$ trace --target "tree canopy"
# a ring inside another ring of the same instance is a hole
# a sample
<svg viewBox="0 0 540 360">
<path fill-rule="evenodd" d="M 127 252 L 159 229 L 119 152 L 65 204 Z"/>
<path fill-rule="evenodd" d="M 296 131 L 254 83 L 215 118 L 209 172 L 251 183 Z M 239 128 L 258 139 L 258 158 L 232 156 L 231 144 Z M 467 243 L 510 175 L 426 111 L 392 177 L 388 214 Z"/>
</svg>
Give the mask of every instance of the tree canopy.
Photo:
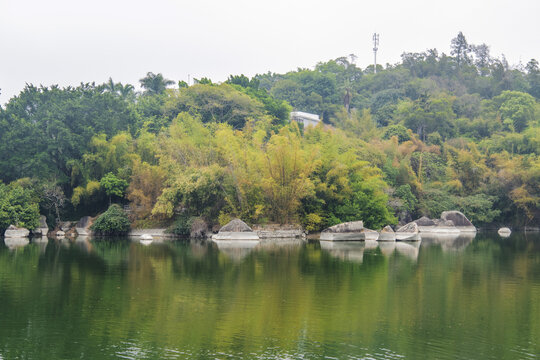
<svg viewBox="0 0 540 360">
<path fill-rule="evenodd" d="M 537 60 L 532 59 L 524 66 L 511 66 L 504 57 L 494 58 L 487 44 L 471 45 L 461 31 L 451 42 L 450 55 L 431 49 L 416 53 L 402 53 L 401 62 L 376 69 L 357 67 L 354 55 L 318 63 L 311 69 L 304 68 L 282 74 L 231 75 L 225 83 L 217 83 L 204 76 L 191 85 L 166 79 L 162 74 L 149 72 L 140 81 L 143 91 L 138 93 L 131 84 L 116 83 L 110 78 L 105 84 L 81 84 L 77 87 L 39 86 L 28 85 L 0 110 L 0 228 L 13 224 L 34 227 L 40 211 L 54 220 L 103 213 L 112 201 L 130 206 L 130 220 L 142 226 L 177 223 L 182 230 L 197 217 L 216 225 L 237 216 L 251 223 L 300 223 L 312 231 L 341 222 L 361 219 L 373 229 L 423 216 L 438 217 L 443 210 L 460 210 L 476 223 L 526 225 L 540 219 L 540 72 Z M 307 127 L 290 120 L 291 109 L 319 115 L 324 121 L 316 127 Z"/>
</svg>

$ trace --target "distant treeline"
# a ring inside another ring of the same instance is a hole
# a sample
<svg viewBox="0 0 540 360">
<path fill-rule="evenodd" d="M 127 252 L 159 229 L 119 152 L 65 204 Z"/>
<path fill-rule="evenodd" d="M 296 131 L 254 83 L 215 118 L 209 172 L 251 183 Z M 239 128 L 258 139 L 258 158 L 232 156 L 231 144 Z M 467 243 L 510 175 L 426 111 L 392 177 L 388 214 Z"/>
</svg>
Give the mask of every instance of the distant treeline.
<svg viewBox="0 0 540 360">
<path fill-rule="evenodd" d="M 63 88 L 27 86 L 0 110 L 0 210 L 0 230 L 11 224 L 34 227 L 40 212 L 47 215 L 50 222 L 103 212 L 112 201 L 129 205 L 131 219 L 138 226 L 171 225 L 182 233 L 196 217 L 210 224 L 223 223 L 236 216 L 252 223 L 301 223 L 311 231 L 341 222 L 362 219 L 368 227 L 377 228 L 423 216 L 438 217 L 443 210 L 461 210 L 477 225 L 496 223 L 518 226 L 536 223 L 540 220 L 540 68 L 533 58 L 525 66 L 511 67 L 505 59 L 492 58 L 487 45 L 469 45 L 461 32 L 451 43 L 451 55 L 440 54 L 434 49 L 421 53 L 404 53 L 400 64 L 361 69 L 354 64 L 354 56 L 340 58 L 284 74 L 269 73 L 249 78 L 243 75 L 230 76 L 226 83 L 216 84 L 204 77 L 191 86 L 183 82 L 176 83 L 151 72 L 139 81 L 145 92 L 137 93 L 132 85 L 110 82 Z M 323 123 L 312 129 L 288 122 L 291 109 L 322 115 Z"/>
</svg>

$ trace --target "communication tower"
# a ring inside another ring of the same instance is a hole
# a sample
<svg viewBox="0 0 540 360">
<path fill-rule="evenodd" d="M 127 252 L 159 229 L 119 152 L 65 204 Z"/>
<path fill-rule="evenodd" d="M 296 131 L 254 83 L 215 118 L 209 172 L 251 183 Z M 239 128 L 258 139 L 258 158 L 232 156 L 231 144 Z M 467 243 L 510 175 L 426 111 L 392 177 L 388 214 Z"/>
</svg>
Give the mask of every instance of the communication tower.
<svg viewBox="0 0 540 360">
<path fill-rule="evenodd" d="M 373 35 L 373 40 L 374 48 L 373 46 L 374 56 L 374 72 L 375 74 L 377 70 L 376 65 L 377 67 L 377 53 L 379 42 L 379 34 L 375 33 Z"/>
</svg>

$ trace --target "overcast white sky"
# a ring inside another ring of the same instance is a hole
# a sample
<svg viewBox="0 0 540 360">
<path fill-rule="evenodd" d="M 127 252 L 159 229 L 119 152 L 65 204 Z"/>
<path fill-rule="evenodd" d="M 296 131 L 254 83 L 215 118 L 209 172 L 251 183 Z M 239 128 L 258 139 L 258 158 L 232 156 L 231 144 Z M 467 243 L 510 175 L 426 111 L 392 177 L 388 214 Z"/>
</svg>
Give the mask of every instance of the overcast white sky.
<svg viewBox="0 0 540 360">
<path fill-rule="evenodd" d="M 379 63 L 397 63 L 403 52 L 422 51 L 432 47 L 448 54 L 450 41 L 461 30 L 471 44 L 490 44 L 492 55 L 499 56 L 504 53 L 511 64 L 525 63 L 532 58 L 540 59 L 540 0 L 383 0 L 379 1 L 343 0 L 151 0 L 0 0 L 0 105 L 19 92 L 26 83 L 41 84 L 77 85 L 81 82 L 105 82 L 110 76 L 116 81 L 135 84 L 149 71 L 162 73 L 169 79 L 187 81 L 188 76 L 209 77 L 216 81 L 223 81 L 231 74 L 243 73 L 249 76 L 269 71 L 284 72 L 301 67 L 313 67 L 316 63 L 353 53 L 358 56 L 357 64 L 364 69 L 372 60 L 372 33 L 380 33 Z"/>
</svg>

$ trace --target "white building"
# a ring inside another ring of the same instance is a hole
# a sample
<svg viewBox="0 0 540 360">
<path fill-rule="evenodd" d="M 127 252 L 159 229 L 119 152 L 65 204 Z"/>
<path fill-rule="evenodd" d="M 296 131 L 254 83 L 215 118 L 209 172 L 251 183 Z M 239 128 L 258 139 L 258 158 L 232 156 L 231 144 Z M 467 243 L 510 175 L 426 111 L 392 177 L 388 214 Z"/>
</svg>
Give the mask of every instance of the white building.
<svg viewBox="0 0 540 360">
<path fill-rule="evenodd" d="M 290 115 L 291 121 L 295 121 L 303 124 L 304 128 L 306 128 L 309 126 L 317 126 L 321 121 L 319 117 L 319 115 L 303 112 L 298 111 L 294 111 L 290 113 Z"/>
</svg>

